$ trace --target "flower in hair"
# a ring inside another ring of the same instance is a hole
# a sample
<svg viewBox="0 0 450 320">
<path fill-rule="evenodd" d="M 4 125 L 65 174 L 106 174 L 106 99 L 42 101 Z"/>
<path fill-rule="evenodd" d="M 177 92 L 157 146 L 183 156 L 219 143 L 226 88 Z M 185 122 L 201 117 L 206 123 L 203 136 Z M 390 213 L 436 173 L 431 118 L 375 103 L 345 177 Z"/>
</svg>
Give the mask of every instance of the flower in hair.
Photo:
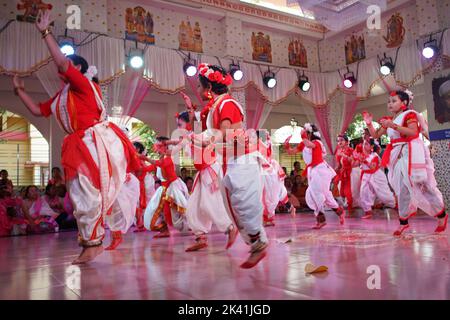
<svg viewBox="0 0 450 320">
<path fill-rule="evenodd" d="M 92 81 L 93 77 L 95 77 L 97 75 L 98 71 L 96 67 L 97 66 L 89 66 L 89 68 L 88 69 L 84 75 L 91 81 Z"/>
<path fill-rule="evenodd" d="M 309 123 L 305 123 L 304 126 L 305 130 L 309 132 L 313 132 L 313 129 L 311 124 Z"/>
<path fill-rule="evenodd" d="M 409 97 L 409 104 L 410 106 L 414 98 L 414 96 L 413 92 L 407 89 L 404 91 Z"/>
</svg>

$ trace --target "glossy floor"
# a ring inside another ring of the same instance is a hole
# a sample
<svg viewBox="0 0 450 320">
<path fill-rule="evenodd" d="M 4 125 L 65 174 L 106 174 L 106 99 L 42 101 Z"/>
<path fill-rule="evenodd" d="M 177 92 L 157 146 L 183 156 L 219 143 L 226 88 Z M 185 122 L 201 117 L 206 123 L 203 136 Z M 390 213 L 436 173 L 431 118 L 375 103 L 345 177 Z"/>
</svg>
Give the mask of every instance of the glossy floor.
<svg viewBox="0 0 450 320">
<path fill-rule="evenodd" d="M 288 215 L 277 216 L 276 227 L 267 228 L 270 240 L 269 255 L 256 268 L 248 270 L 239 269 L 239 265 L 247 256 L 248 247 L 239 239 L 228 252 L 223 249 L 226 239 L 222 233 L 209 234 L 210 245 L 205 251 L 185 253 L 184 249 L 192 242 L 192 237 L 175 234 L 169 239 L 152 239 L 153 233 L 128 233 L 122 245 L 115 252 L 105 252 L 94 262 L 82 268 L 70 264 L 80 251 L 75 242 L 76 234 L 72 232 L 47 235 L 5 238 L 0 238 L 0 299 L 272 299 L 450 299 L 450 269 L 449 230 L 443 235 L 432 235 L 436 224 L 435 220 L 427 217 L 419 217 L 411 220 L 412 227 L 407 235 L 399 239 L 392 238 L 392 232 L 397 226 L 397 219 L 382 217 L 380 211 L 378 218 L 368 221 L 355 218 L 347 219 L 346 226 L 340 226 L 333 213 L 327 214 L 329 224 L 319 232 L 309 228 L 314 222 L 313 214 L 300 214 L 294 220 Z M 306 275 L 304 269 L 307 263 L 329 266 L 328 272 L 314 275 Z M 381 289 L 368 289 L 379 284 Z"/>
</svg>

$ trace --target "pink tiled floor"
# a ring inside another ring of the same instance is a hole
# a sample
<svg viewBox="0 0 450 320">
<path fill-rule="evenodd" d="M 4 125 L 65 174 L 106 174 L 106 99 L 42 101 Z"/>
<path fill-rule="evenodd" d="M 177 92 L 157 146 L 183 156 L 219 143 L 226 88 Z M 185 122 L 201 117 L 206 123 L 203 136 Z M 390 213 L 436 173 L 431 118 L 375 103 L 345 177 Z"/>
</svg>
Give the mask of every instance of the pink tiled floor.
<svg viewBox="0 0 450 320">
<path fill-rule="evenodd" d="M 287 215 L 277 216 L 276 226 L 267 229 L 271 242 L 268 257 L 253 270 L 241 270 L 238 265 L 246 258 L 248 249 L 240 238 L 228 252 L 223 249 L 226 239 L 224 235 L 217 233 L 210 234 L 210 247 L 204 251 L 186 254 L 184 250 L 191 242 L 193 237 L 176 235 L 169 239 L 152 239 L 152 233 L 128 233 L 123 244 L 114 252 L 105 252 L 92 264 L 78 268 L 69 263 L 77 256 L 79 249 L 75 243 L 76 234 L 72 232 L 37 236 L 5 238 L 0 238 L 0 299 L 271 299 L 450 299 L 450 268 L 449 231 L 444 235 L 432 235 L 436 222 L 426 216 L 411 220 L 412 228 L 408 235 L 400 239 L 394 239 L 391 235 L 397 224 L 397 219 L 382 217 L 379 211 L 379 218 L 368 222 L 357 218 L 347 219 L 346 226 L 340 227 L 334 214 L 327 214 L 329 223 L 324 229 L 315 232 L 309 228 L 314 222 L 313 214 L 300 214 L 293 220 Z M 371 265 L 378 265 L 381 271 L 381 289 L 368 290 L 367 285 L 367 268 Z M 330 267 L 326 274 L 306 275 L 303 268 L 309 262 Z"/>
</svg>

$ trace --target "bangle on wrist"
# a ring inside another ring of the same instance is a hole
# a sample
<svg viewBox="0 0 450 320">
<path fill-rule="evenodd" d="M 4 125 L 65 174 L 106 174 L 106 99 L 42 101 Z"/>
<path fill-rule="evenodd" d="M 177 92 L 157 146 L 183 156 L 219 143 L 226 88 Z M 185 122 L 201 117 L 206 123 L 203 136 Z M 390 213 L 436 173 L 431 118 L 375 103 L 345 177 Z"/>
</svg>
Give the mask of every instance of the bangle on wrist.
<svg viewBox="0 0 450 320">
<path fill-rule="evenodd" d="M 15 87 L 14 89 L 14 93 L 17 97 L 19 94 L 19 90 L 23 90 L 24 92 L 24 87 Z"/>
<path fill-rule="evenodd" d="M 51 30 L 48 26 L 45 30 L 41 31 L 42 37 L 44 40 L 50 33 L 51 35 Z"/>
</svg>

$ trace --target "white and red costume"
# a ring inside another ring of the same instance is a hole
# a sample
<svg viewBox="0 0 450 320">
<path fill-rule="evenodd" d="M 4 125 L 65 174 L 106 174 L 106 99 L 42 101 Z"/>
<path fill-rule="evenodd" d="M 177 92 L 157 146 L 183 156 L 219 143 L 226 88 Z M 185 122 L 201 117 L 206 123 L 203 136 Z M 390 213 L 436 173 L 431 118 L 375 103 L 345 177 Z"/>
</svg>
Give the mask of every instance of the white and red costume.
<svg viewBox="0 0 450 320">
<path fill-rule="evenodd" d="M 265 230 L 263 226 L 263 214 L 264 208 L 262 202 L 262 196 L 263 188 L 261 176 L 262 171 L 260 161 L 262 157 L 258 151 L 255 144 L 254 148 L 247 144 L 242 155 L 229 155 L 225 153 L 223 157 L 224 171 L 223 186 L 222 190 L 226 208 L 230 216 L 238 228 L 242 236 L 246 243 L 251 245 L 253 251 L 257 251 L 261 248 L 267 245 L 268 241 Z M 242 108 L 239 103 L 228 94 L 222 94 L 216 98 L 207 117 L 206 123 L 208 131 L 214 129 L 219 131 L 223 120 L 229 120 L 232 124 L 241 123 L 244 119 L 244 113 Z"/>
<path fill-rule="evenodd" d="M 152 166 L 147 166 L 143 163 L 141 163 L 142 167 L 140 174 L 136 175 L 139 181 L 140 189 L 139 204 L 136 213 L 136 226 L 145 230 L 143 220 L 144 213 L 149 203 L 155 192 L 155 181 L 154 177 L 152 173 L 154 169 Z"/>
<path fill-rule="evenodd" d="M 105 121 L 105 109 L 102 102 L 100 88 L 77 70 L 73 65 L 69 64 L 67 71 L 63 74 L 68 81 L 67 85 L 55 96 L 47 102 L 40 104 L 41 114 L 47 117 L 53 113 L 61 128 L 68 134 L 64 140 L 62 148 L 62 159 L 68 191 L 74 207 L 74 215 L 77 220 L 80 243 L 85 246 L 100 245 L 104 237 L 104 223 L 107 223 L 112 231 L 126 232 L 133 222 L 139 193 L 139 184 L 135 176 L 126 174 L 138 169 L 140 165 L 134 148 L 130 141 L 118 127 L 112 123 Z"/>
<path fill-rule="evenodd" d="M 161 224 L 166 228 L 167 225 L 172 226 L 180 232 L 186 232 L 189 230 L 185 215 L 189 196 L 188 190 L 184 182 L 176 174 L 175 166 L 171 157 L 166 155 L 149 167 L 148 171 L 156 171 L 156 177 L 161 181 L 161 185 L 155 192 L 146 208 L 144 215 L 144 226 L 149 230 L 155 231 L 159 229 Z M 170 213 L 163 208 L 167 205 L 170 206 Z"/>
<path fill-rule="evenodd" d="M 263 171 L 262 175 L 263 185 L 263 196 L 264 214 L 263 212 L 264 222 L 273 222 L 275 214 L 275 210 L 280 202 L 284 204 L 289 203 L 289 198 L 284 182 L 286 175 L 278 162 L 271 157 L 271 146 L 270 141 L 266 147 L 266 145 L 259 141 L 259 148 L 266 157 L 267 163 L 262 164 Z"/>
<path fill-rule="evenodd" d="M 429 150 L 420 137 L 419 133 L 427 128 L 426 124 L 422 116 L 413 110 L 406 110 L 397 116 L 393 121 L 397 125 L 405 127 L 414 122 L 418 124 L 418 130 L 415 136 L 409 137 L 402 136 L 399 132 L 392 128 L 388 128 L 387 133 L 391 140 L 383 155 L 382 166 L 387 166 L 389 170 L 388 177 L 390 183 L 397 197 L 400 220 L 406 220 L 410 217 L 416 214 L 418 207 L 429 215 L 436 217 L 444 213 L 444 204 L 442 195 L 438 188 L 434 175 L 434 164 L 430 156 Z"/>
<path fill-rule="evenodd" d="M 347 145 L 342 148 L 338 147 L 335 154 L 336 161 L 339 165 L 334 181 L 335 183 L 339 183 L 339 191 L 340 197 L 345 198 L 347 201 L 348 208 L 351 209 L 353 206 L 352 183 L 352 174 L 353 170 L 352 163 L 353 149 Z"/>
<path fill-rule="evenodd" d="M 326 154 L 326 150 L 321 141 L 317 140 L 311 141 L 315 144 L 315 148 L 306 148 L 302 141 L 298 148 L 303 154 L 303 158 L 307 166 L 305 170 L 308 180 L 308 186 L 305 197 L 308 207 L 313 210 L 316 217 L 321 213 L 324 213 L 325 208 L 338 209 L 339 206 L 330 190 L 330 186 L 332 179 L 336 176 L 335 172 L 323 158 Z"/>
<path fill-rule="evenodd" d="M 383 170 L 380 168 L 381 160 L 378 154 L 372 151 L 361 164 L 361 176 L 360 203 L 361 207 L 366 213 L 371 211 L 376 199 L 378 199 L 385 205 L 391 208 L 395 208 L 396 203 L 395 198 L 388 184 L 387 178 Z"/>
<path fill-rule="evenodd" d="M 227 232 L 233 224 L 224 205 L 224 201 L 220 187 L 223 177 L 223 173 L 221 165 L 217 162 L 215 152 L 209 147 L 203 148 L 190 143 L 189 153 L 194 161 L 194 165 L 197 171 L 194 181 L 192 192 L 189 198 L 186 213 L 188 224 L 194 234 L 198 237 L 207 233 L 211 230 L 213 222 L 220 232 Z"/>
</svg>

